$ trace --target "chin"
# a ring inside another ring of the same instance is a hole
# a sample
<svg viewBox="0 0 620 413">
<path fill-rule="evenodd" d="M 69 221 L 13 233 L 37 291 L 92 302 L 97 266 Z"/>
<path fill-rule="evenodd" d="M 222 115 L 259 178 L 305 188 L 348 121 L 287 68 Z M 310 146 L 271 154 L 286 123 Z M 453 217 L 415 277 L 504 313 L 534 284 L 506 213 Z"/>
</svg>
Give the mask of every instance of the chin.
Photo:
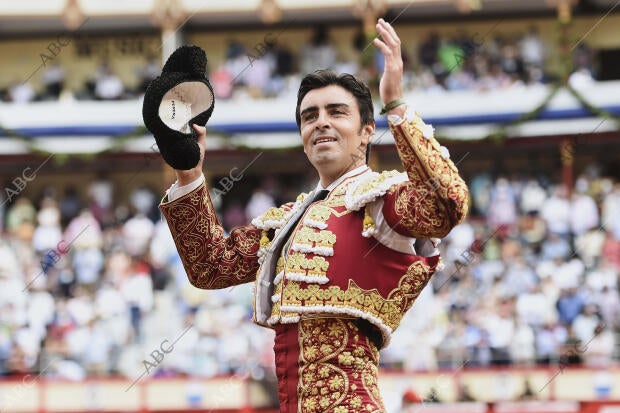
<svg viewBox="0 0 620 413">
<path fill-rule="evenodd" d="M 334 163 L 336 160 L 337 162 L 338 157 L 333 154 L 327 153 L 321 153 L 319 154 L 315 154 L 315 155 L 312 159 L 312 163 L 315 165 L 322 165 Z"/>
</svg>

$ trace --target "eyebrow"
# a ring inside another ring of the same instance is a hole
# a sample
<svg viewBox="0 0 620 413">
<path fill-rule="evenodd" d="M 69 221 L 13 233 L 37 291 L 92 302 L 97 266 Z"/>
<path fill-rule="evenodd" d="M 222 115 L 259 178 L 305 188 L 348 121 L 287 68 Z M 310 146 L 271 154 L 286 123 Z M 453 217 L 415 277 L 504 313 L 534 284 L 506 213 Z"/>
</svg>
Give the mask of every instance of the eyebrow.
<svg viewBox="0 0 620 413">
<path fill-rule="evenodd" d="M 330 103 L 325 106 L 326 109 L 343 108 L 349 108 L 349 105 L 345 103 Z M 319 110 L 318 106 L 314 105 L 316 106 L 311 106 L 307 108 L 300 112 L 300 118 L 304 116 L 304 114 L 315 111 Z"/>
</svg>

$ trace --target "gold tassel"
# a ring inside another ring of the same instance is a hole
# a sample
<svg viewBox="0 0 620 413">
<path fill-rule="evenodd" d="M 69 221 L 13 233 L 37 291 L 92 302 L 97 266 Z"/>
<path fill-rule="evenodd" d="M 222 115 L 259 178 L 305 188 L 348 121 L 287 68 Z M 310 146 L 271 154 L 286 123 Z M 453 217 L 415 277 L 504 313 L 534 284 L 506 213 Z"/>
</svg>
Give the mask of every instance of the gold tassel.
<svg viewBox="0 0 620 413">
<path fill-rule="evenodd" d="M 362 233 L 364 236 L 368 236 L 373 234 L 376 232 L 376 228 L 374 219 L 372 217 L 369 212 L 368 205 L 367 207 L 366 205 L 364 209 L 365 213 L 363 221 L 363 229 Z"/>
<path fill-rule="evenodd" d="M 268 231 L 266 230 L 262 230 L 262 235 L 260 241 L 260 248 L 264 248 L 270 241 L 267 235 L 268 233 Z"/>
</svg>

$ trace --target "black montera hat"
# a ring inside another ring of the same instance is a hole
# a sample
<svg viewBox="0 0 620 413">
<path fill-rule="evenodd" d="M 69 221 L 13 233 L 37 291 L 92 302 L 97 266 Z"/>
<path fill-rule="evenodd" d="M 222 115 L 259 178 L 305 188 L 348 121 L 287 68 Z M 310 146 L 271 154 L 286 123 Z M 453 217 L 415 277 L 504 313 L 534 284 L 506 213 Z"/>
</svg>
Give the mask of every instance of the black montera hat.
<svg viewBox="0 0 620 413">
<path fill-rule="evenodd" d="M 184 170 L 191 169 L 197 165 L 201 155 L 192 124 L 205 125 L 210 118 L 214 107 L 214 98 L 213 89 L 206 75 L 207 65 L 207 56 L 203 49 L 197 46 L 185 45 L 177 49 L 168 59 L 163 67 L 161 75 L 150 83 L 145 93 L 142 112 L 144 122 L 147 128 L 154 136 L 161 154 L 165 161 L 175 169 Z"/>
</svg>

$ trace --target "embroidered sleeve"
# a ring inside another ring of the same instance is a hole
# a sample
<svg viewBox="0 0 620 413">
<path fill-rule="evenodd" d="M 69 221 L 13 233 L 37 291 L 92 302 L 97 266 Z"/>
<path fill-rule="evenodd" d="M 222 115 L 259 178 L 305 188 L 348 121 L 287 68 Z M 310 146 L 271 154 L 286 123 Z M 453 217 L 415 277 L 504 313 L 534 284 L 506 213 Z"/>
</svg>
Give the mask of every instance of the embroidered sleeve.
<svg viewBox="0 0 620 413">
<path fill-rule="evenodd" d="M 452 228 L 464 220 L 468 210 L 468 188 L 460 176 L 445 147 L 441 147 L 433 136 L 433 129 L 431 125 L 427 125 L 417 116 L 413 122 L 409 122 L 405 119 L 389 119 L 390 128 L 395 140 L 397 149 L 408 177 L 408 181 L 392 186 L 384 197 L 383 213 L 389 225 L 399 233 L 417 238 L 441 238 L 447 235 Z"/>
<path fill-rule="evenodd" d="M 244 226 L 233 229 L 228 236 L 224 236 L 224 231 L 218 220 L 209 196 L 206 185 L 204 181 L 199 187 L 187 194 L 171 202 L 164 198 L 160 206 L 162 212 L 167 221 L 178 251 L 191 284 L 201 289 L 217 289 L 254 281 L 259 264 L 257 254 L 259 248 L 261 236 L 261 230 L 252 225 Z"/>
</svg>

